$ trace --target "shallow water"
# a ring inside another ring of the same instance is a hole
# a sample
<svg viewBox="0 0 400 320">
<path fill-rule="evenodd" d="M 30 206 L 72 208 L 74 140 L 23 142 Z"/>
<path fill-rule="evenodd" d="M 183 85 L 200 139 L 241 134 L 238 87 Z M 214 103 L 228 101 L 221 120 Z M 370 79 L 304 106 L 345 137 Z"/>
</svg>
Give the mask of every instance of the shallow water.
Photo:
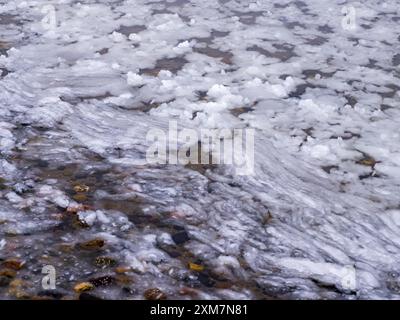
<svg viewBox="0 0 400 320">
<path fill-rule="evenodd" d="M 49 1 L 14 1 L 0 3 L 0 298 L 79 298 L 74 285 L 91 280 L 95 287 L 90 293 L 99 298 L 143 299 L 147 289 L 159 288 L 171 299 L 252 299 L 311 298 L 346 299 L 399 298 L 400 216 L 399 78 L 398 56 L 400 40 L 396 27 L 400 16 L 397 1 L 370 0 L 355 4 L 356 30 L 347 30 L 342 27 L 344 1 L 152 1 L 66 1 L 54 4 L 55 27 L 41 21 L 53 8 L 42 11 Z M 185 128 L 255 128 L 255 176 L 238 176 L 230 165 L 150 165 L 143 162 L 149 144 L 145 135 L 153 128 L 167 129 L 172 118 Z M 55 291 L 42 288 L 42 267 L 48 265 L 55 266 L 57 283 Z"/>
</svg>

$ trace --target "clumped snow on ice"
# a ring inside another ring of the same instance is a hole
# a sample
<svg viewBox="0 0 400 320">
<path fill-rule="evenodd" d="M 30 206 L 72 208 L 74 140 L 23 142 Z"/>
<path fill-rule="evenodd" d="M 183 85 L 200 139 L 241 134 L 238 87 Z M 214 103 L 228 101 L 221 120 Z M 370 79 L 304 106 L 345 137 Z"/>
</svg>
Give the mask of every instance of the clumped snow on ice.
<svg viewBox="0 0 400 320">
<path fill-rule="evenodd" d="M 100 253 L 132 269 L 133 288 L 126 291 L 115 285 L 98 289 L 95 294 L 105 298 L 142 298 L 145 289 L 157 287 L 173 298 L 320 298 L 345 299 L 400 298 L 400 205 L 399 58 L 400 40 L 398 31 L 399 7 L 397 0 L 352 2 L 311 0 L 208 1 L 192 0 L 170 2 L 142 0 L 106 1 L 32 1 L 10 0 L 0 5 L 0 259 L 20 256 L 27 262 L 20 272 L 29 283 L 32 296 L 41 290 L 41 267 L 52 263 L 57 270 L 58 290 L 69 296 L 76 282 L 114 272 L 93 266 L 95 254 L 82 252 L 80 244 L 100 237 L 106 242 Z M 255 176 L 239 176 L 228 166 L 146 165 L 147 131 L 156 128 L 167 130 L 170 119 L 183 128 L 255 128 Z M 356 28 L 350 31 L 342 26 L 343 6 L 353 6 L 356 13 Z M 73 188 L 77 183 L 90 186 L 89 194 L 75 194 Z M 188 269 L 188 262 L 196 262 L 206 268 L 200 275 Z M 46 14 L 54 14 L 55 26 L 46 22 Z M 6 289 L 0 288 L 0 298 L 9 297 Z M 50 10 L 41 10 L 50 3 Z"/>
</svg>

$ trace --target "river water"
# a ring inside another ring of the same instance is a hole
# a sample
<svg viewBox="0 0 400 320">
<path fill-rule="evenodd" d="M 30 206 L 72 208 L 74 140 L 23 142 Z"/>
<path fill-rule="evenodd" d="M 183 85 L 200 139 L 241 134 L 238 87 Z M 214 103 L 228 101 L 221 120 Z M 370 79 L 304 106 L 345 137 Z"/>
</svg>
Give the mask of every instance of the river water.
<svg viewBox="0 0 400 320">
<path fill-rule="evenodd" d="M 81 291 L 76 284 L 89 282 L 87 295 L 107 299 L 143 299 L 157 288 L 169 299 L 400 299 L 400 201 L 399 88 L 400 40 L 399 33 L 400 9 L 397 1 L 368 0 L 361 2 L 317 0 L 203 1 L 199 0 L 31 1 L 0 1 L 0 299 L 80 298 Z M 146 138 L 150 130 L 168 131 L 172 120 L 182 129 L 254 129 L 254 174 L 239 175 L 234 165 L 184 164 L 151 164 L 145 161 L 150 142 Z M 47 275 L 45 265 L 55 271 L 55 290 L 42 285 Z"/>
</svg>

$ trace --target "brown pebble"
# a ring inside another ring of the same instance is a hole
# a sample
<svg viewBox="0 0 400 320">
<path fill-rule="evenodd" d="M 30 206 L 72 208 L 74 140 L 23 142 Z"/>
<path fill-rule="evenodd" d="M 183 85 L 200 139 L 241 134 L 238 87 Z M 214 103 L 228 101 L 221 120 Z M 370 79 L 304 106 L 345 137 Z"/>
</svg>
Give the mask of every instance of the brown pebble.
<svg viewBox="0 0 400 320">
<path fill-rule="evenodd" d="M 164 300 L 167 298 L 166 294 L 159 289 L 157 288 L 152 288 L 145 291 L 144 294 L 145 299 L 150 300 Z"/>
<path fill-rule="evenodd" d="M 269 224 L 272 220 L 273 218 L 271 213 L 268 209 L 267 213 L 264 214 L 262 218 L 262 224 L 264 225 Z"/>
<path fill-rule="evenodd" d="M 81 283 L 77 283 L 79 284 L 75 285 L 74 290 L 75 292 L 79 293 L 92 290 L 93 288 L 94 290 L 94 285 L 92 283 L 88 282 L 83 282 Z"/>
<path fill-rule="evenodd" d="M 128 276 L 129 275 L 120 274 L 118 275 L 117 275 L 115 279 L 116 279 L 117 282 L 121 285 L 128 285 L 132 283 L 133 283 L 133 281 L 132 277 Z"/>
<path fill-rule="evenodd" d="M 4 276 L 10 278 L 14 278 L 16 276 L 16 272 L 14 270 L 8 269 L 3 269 L 5 270 L 0 270 L 0 276 Z"/>
<path fill-rule="evenodd" d="M 215 284 L 215 288 L 222 289 L 228 289 L 232 287 L 234 285 L 230 282 L 226 281 L 227 282 L 218 282 Z"/>
<path fill-rule="evenodd" d="M 9 294 L 17 298 L 18 299 L 28 299 L 30 298 L 29 294 L 25 291 L 23 290 L 26 288 L 27 284 L 21 279 L 15 279 L 11 281 L 9 285 L 9 291 L 8 289 Z"/>
<path fill-rule="evenodd" d="M 357 164 L 361 164 L 360 165 L 373 167 L 377 163 L 376 160 L 370 157 L 367 157 L 362 159 L 358 161 L 357 160 Z"/>
<path fill-rule="evenodd" d="M 79 245 L 82 249 L 91 250 L 102 248 L 105 244 L 105 241 L 102 239 L 95 239 L 82 243 L 79 244 Z"/>
<path fill-rule="evenodd" d="M 73 245 L 71 244 L 63 243 L 58 246 L 60 251 L 64 252 L 65 253 L 71 252 L 73 249 Z"/>
<path fill-rule="evenodd" d="M 6 268 L 19 271 L 23 266 L 25 262 L 15 259 L 8 259 L 1 264 Z"/>
<path fill-rule="evenodd" d="M 73 196 L 73 199 L 78 202 L 83 202 L 87 200 L 87 196 L 85 194 L 79 193 L 81 194 L 77 194 Z"/>
<path fill-rule="evenodd" d="M 200 272 L 204 270 L 204 266 L 197 264 L 193 263 L 189 263 L 189 268 L 190 270 Z"/>
</svg>

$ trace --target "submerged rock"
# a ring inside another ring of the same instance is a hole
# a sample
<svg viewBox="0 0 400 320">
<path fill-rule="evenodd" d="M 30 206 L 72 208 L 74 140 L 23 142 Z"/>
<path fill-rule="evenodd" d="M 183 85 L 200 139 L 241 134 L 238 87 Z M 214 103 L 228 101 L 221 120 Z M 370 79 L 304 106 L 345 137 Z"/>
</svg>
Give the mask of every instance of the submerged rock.
<svg viewBox="0 0 400 320">
<path fill-rule="evenodd" d="M 92 290 L 94 289 L 94 285 L 92 283 L 88 282 L 83 282 L 74 286 L 74 291 L 79 293 Z"/>
<path fill-rule="evenodd" d="M 16 275 L 17 274 L 16 271 L 9 269 L 5 269 L 0 271 L 0 276 L 4 276 L 10 278 L 14 278 Z"/>
<path fill-rule="evenodd" d="M 116 260 L 110 257 L 104 256 L 100 256 L 95 259 L 95 265 L 102 268 L 106 267 L 113 266 L 117 263 Z"/>
<path fill-rule="evenodd" d="M 192 263 L 190 261 L 189 266 L 188 264 L 190 270 L 200 272 L 204 270 L 204 266 L 198 264 Z"/>
<path fill-rule="evenodd" d="M 4 287 L 9 285 L 12 280 L 12 278 L 6 276 L 0 275 L 0 287 Z"/>
<path fill-rule="evenodd" d="M 123 274 L 131 271 L 133 270 L 129 267 L 121 266 L 119 268 L 118 266 L 115 270 L 116 273 L 119 274 Z"/>
<path fill-rule="evenodd" d="M 145 291 L 144 294 L 145 299 L 150 300 L 164 300 L 167 298 L 166 294 L 159 289 L 157 288 L 153 288 Z"/>
<path fill-rule="evenodd" d="M 367 166 L 374 167 L 377 162 L 374 158 L 370 157 L 365 157 L 365 158 L 358 160 L 357 163 L 358 164 L 365 166 Z"/>
<path fill-rule="evenodd" d="M 110 276 L 102 276 L 102 277 L 91 279 L 90 282 L 92 284 L 96 287 L 104 286 L 108 286 L 113 284 L 117 281 L 116 280 L 114 277 Z"/>
<path fill-rule="evenodd" d="M 198 274 L 198 279 L 200 283 L 207 287 L 213 287 L 215 285 L 215 281 L 206 273 L 202 272 Z"/>
<path fill-rule="evenodd" d="M 2 264 L 3 267 L 14 270 L 20 270 L 24 266 L 25 262 L 20 260 L 14 259 L 9 259 L 5 261 Z"/>
<path fill-rule="evenodd" d="M 74 194 L 73 199 L 78 202 L 83 202 L 87 200 L 87 196 L 86 194 L 82 194 L 80 193 L 75 195 Z"/>
<path fill-rule="evenodd" d="M 13 296 L 18 299 L 28 299 L 31 297 L 30 296 L 26 291 L 27 288 L 29 287 L 27 283 L 21 279 L 13 279 L 9 284 L 9 291 L 8 289 L 9 294 Z"/>
<path fill-rule="evenodd" d="M 102 299 L 96 296 L 86 292 L 84 292 L 79 295 L 79 300 L 102 300 Z"/>
<path fill-rule="evenodd" d="M 185 231 L 181 231 L 177 233 L 176 233 L 171 236 L 173 241 L 178 245 L 182 244 L 190 240 L 188 233 Z"/>
</svg>

